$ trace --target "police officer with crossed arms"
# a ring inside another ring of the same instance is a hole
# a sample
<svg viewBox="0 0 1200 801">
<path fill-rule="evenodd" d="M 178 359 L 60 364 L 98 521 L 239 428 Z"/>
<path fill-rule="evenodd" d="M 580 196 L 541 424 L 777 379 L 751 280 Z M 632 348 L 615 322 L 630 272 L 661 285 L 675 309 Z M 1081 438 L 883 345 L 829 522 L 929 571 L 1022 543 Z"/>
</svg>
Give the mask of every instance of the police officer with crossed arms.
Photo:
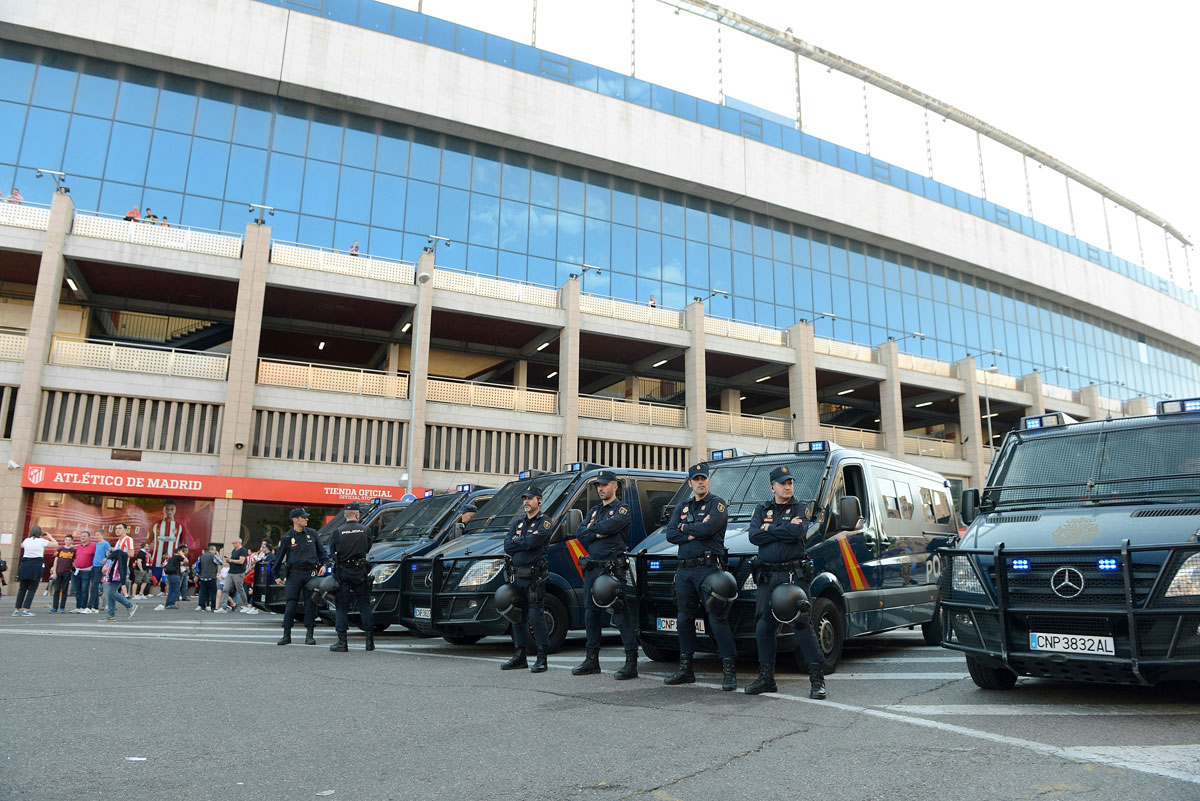
<svg viewBox="0 0 1200 801">
<path fill-rule="evenodd" d="M 374 623 L 370 597 L 372 579 L 368 574 L 366 555 L 370 547 L 370 538 L 368 530 L 360 521 L 361 508 L 357 502 L 351 502 L 344 507 L 345 523 L 333 532 L 330 541 L 330 555 L 335 567 L 335 576 L 338 584 L 335 618 L 337 642 L 329 647 L 332 652 L 347 652 L 348 614 L 351 603 L 355 604 L 359 611 L 361 625 L 365 632 L 365 651 L 374 651 Z"/>
<path fill-rule="evenodd" d="M 722 662 L 723 678 L 722 691 L 736 690 L 736 645 L 731 627 L 727 619 L 730 606 L 736 595 L 736 582 L 725 570 L 726 553 L 724 543 L 728 512 L 725 500 L 710 493 L 708 467 L 699 463 L 689 469 L 689 483 L 694 497 L 679 504 L 672 512 L 667 524 L 667 540 L 679 546 L 675 586 L 677 609 L 677 630 L 680 647 L 680 669 L 663 680 L 668 686 L 695 682 L 693 660 L 696 642 L 695 618 L 701 602 L 705 603 Z"/>
<path fill-rule="evenodd" d="M 574 676 L 601 673 L 599 660 L 602 620 L 605 612 L 611 613 L 613 623 L 621 634 L 625 652 L 625 665 L 613 675 L 618 681 L 637 678 L 638 644 L 637 637 L 626 600 L 627 594 L 626 575 L 628 568 L 626 556 L 627 538 L 631 523 L 629 507 L 618 498 L 619 482 L 614 472 L 605 470 L 598 475 L 596 484 L 601 503 L 591 508 L 576 532 L 578 540 L 587 550 L 584 580 L 586 647 L 585 660 L 571 671 Z"/>
<path fill-rule="evenodd" d="M 503 671 L 527 667 L 528 629 L 532 625 L 537 648 L 537 657 L 529 672 L 538 673 L 547 671 L 548 634 L 544 613 L 545 588 L 549 575 L 547 548 L 551 534 L 551 520 L 540 511 L 542 496 L 542 488 L 531 485 L 522 494 L 525 517 L 513 521 L 505 537 L 504 549 L 511 559 L 514 575 L 510 583 L 515 590 L 512 609 L 508 611 L 515 650 L 514 656 L 500 666 Z"/>
<path fill-rule="evenodd" d="M 316 645 L 315 634 L 316 605 L 312 592 L 305 592 L 306 585 L 311 577 L 324 573 L 327 555 L 317 536 L 317 532 L 306 525 L 310 515 L 304 508 L 295 508 L 289 513 L 294 528 L 282 537 L 275 563 L 276 584 L 285 584 L 282 574 L 286 574 L 285 596 L 286 600 L 283 622 L 284 633 L 276 645 L 287 645 L 291 643 L 291 631 L 294 621 L 296 605 L 302 594 L 304 595 L 304 616 L 306 631 L 305 645 Z"/>
<path fill-rule="evenodd" d="M 787 466 L 777 466 L 769 475 L 772 498 L 756 506 L 751 518 L 749 533 L 750 542 L 759 548 L 754 568 L 756 585 L 756 636 L 759 661 L 759 676 L 744 690 L 748 695 L 777 691 L 774 673 L 777 650 L 777 632 L 783 623 L 795 625 L 795 636 L 810 673 L 810 698 L 824 699 L 826 695 L 823 673 L 824 656 L 818 644 L 810 617 L 808 562 L 804 542 L 808 526 L 805 505 L 793 498 L 794 480 Z"/>
</svg>

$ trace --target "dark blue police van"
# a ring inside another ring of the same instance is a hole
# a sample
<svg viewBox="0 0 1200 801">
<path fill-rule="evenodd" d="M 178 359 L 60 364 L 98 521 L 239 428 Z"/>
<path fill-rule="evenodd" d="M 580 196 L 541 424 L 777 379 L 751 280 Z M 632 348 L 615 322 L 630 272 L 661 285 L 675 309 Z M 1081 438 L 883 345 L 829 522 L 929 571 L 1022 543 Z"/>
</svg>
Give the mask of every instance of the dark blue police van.
<svg viewBox="0 0 1200 801">
<path fill-rule="evenodd" d="M 500 489 L 485 511 L 468 524 L 464 536 L 421 557 L 404 557 L 395 567 L 402 578 L 399 622 L 416 631 L 441 636 L 453 644 L 471 644 L 486 636 L 506 634 L 511 624 L 495 608 L 492 595 L 506 579 L 507 558 L 503 550 L 503 540 L 513 520 L 524 514 L 521 493 L 532 484 L 542 488 L 542 511 L 552 520 L 553 532 L 548 550 L 550 576 L 544 605 L 552 653 L 561 648 L 569 630 L 583 628 L 583 571 L 578 560 L 588 553 L 574 536 L 586 510 L 600 502 L 595 480 L 602 469 L 613 469 L 620 483 L 619 500 L 631 508 L 631 525 L 627 545 L 631 551 L 656 526 L 663 511 L 685 476 L 681 472 L 612 468 L 585 463 L 571 463 L 562 473 L 548 474 L 527 471 Z"/>
<path fill-rule="evenodd" d="M 806 506 L 810 524 L 804 545 L 814 565 L 811 587 L 814 627 L 825 658 L 825 673 L 836 669 L 845 639 L 902 627 L 920 626 L 928 644 L 940 642 L 936 605 L 941 559 L 938 549 L 955 541 L 957 521 L 948 484 L 944 476 L 879 454 L 846 449 L 828 441 L 797 442 L 795 452 L 727 458 L 724 451 L 714 451 L 710 462 L 710 493 L 727 500 L 728 520 L 725 541 L 730 571 L 738 581 L 739 594 L 728 617 L 741 653 L 755 654 L 755 589 L 752 562 L 758 548 L 749 541 L 748 525 L 755 506 L 770 497 L 769 474 L 776 467 L 785 465 L 794 479 L 794 498 Z M 636 557 L 639 639 L 646 654 L 655 661 L 676 661 L 679 655 L 674 588 L 676 549 L 661 529 L 643 543 Z M 696 618 L 699 650 L 717 651 L 704 616 Z M 669 509 L 692 498 L 691 486 L 683 484 Z M 802 669 L 802 658 L 790 635 L 780 645 L 780 651 L 791 650 Z"/>
<path fill-rule="evenodd" d="M 1160 401 L 1154 415 L 1077 423 L 1061 413 L 1025 417 L 1006 437 L 982 490 L 972 489 L 963 493 L 962 512 L 969 526 L 958 548 L 945 551 L 941 594 L 944 647 L 964 652 L 971 677 L 983 689 L 1010 689 L 1020 675 L 1083 682 L 1151 684 L 1164 680 L 1200 678 L 1200 399 Z"/>
</svg>

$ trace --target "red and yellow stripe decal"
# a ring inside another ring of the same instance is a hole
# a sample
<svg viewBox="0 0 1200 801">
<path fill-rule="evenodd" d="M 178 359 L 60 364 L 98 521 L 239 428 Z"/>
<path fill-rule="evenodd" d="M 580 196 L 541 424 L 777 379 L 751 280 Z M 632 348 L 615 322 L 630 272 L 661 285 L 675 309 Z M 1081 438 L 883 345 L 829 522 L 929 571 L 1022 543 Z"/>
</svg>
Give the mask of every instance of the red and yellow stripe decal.
<svg viewBox="0 0 1200 801">
<path fill-rule="evenodd" d="M 869 588 L 864 573 L 853 552 L 847 537 L 844 533 L 837 536 L 839 546 L 847 571 L 852 590 L 863 590 Z"/>
<path fill-rule="evenodd" d="M 588 553 L 586 550 L 576 539 L 567 540 L 567 547 L 573 561 L 575 567 L 582 579 L 584 575 L 584 572 L 580 565 L 580 558 Z"/>
</svg>

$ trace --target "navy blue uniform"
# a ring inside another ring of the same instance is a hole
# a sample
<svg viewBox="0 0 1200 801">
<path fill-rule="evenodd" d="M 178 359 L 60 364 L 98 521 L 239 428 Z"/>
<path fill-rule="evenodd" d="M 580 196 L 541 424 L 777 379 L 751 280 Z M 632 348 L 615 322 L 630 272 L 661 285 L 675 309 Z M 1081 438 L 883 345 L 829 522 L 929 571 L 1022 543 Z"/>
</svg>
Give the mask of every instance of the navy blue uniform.
<svg viewBox="0 0 1200 801">
<path fill-rule="evenodd" d="M 774 666 L 777 653 L 777 633 L 780 625 L 773 615 L 770 606 L 770 595 L 776 587 L 787 584 L 795 584 L 809 594 L 809 581 L 804 571 L 793 565 L 781 566 L 807 559 L 803 541 L 809 524 L 805 517 L 805 505 L 794 499 L 781 505 L 772 499 L 756 506 L 752 515 L 749 531 L 750 542 L 758 547 L 758 565 L 756 569 L 756 637 L 760 664 Z M 811 665 L 823 662 L 824 657 L 816 639 L 811 619 L 807 626 L 797 627 L 795 634 L 797 642 L 807 664 Z"/>
<path fill-rule="evenodd" d="M 335 628 L 338 633 L 348 632 L 348 611 L 351 603 L 355 603 L 359 611 L 361 625 L 365 632 L 373 632 L 374 624 L 370 598 L 372 583 L 365 557 L 370 546 L 369 532 L 361 522 L 347 522 L 333 532 L 330 542 L 330 554 L 335 566 L 335 575 L 338 581 L 337 602 L 335 613 Z"/>
<path fill-rule="evenodd" d="M 626 651 L 636 651 L 638 646 L 636 633 L 627 603 L 622 599 L 609 610 L 597 606 L 592 596 L 593 585 L 597 578 L 607 572 L 621 582 L 626 598 L 630 596 L 626 580 L 627 566 L 625 560 L 627 538 L 631 523 L 629 507 L 615 497 L 610 502 L 592 507 L 577 530 L 576 535 L 588 552 L 588 562 L 584 578 L 586 649 L 600 649 L 603 612 L 611 610 L 613 623 L 620 633 Z"/>
<path fill-rule="evenodd" d="M 293 528 L 282 537 L 275 565 L 276 574 L 286 564 L 285 596 L 286 602 L 282 626 L 286 630 L 290 630 L 294 623 L 296 605 L 302 594 L 304 595 L 304 610 L 305 628 L 315 628 L 316 616 L 316 605 L 311 593 L 304 593 L 305 585 L 312 576 L 315 569 L 327 562 L 326 551 L 318 539 L 316 531 L 306 526 L 300 533 Z"/>
<path fill-rule="evenodd" d="M 515 646 L 520 649 L 528 647 L 528 628 L 533 627 L 535 641 L 538 648 L 548 648 L 548 633 L 544 615 L 545 584 L 548 578 L 547 547 L 551 534 L 552 523 L 546 515 L 540 514 L 532 518 L 522 517 L 511 524 L 504 542 L 504 550 L 511 558 L 516 575 L 513 582 L 525 604 L 517 608 L 521 611 L 521 620 L 512 624 L 512 635 Z"/>
<path fill-rule="evenodd" d="M 695 618 L 702 602 L 700 585 L 709 574 L 724 569 L 714 560 L 717 556 L 723 561 L 725 554 L 724 540 L 728 509 L 724 500 L 710 493 L 702 499 L 693 499 L 683 502 L 674 509 L 669 519 L 667 539 L 678 546 L 679 567 L 674 578 L 677 608 L 677 626 L 681 654 L 689 656 L 694 654 L 696 641 Z M 736 659 L 735 640 L 728 620 L 710 619 L 710 624 L 722 659 Z M 687 560 L 707 558 L 712 563 L 686 567 L 682 566 Z"/>
</svg>

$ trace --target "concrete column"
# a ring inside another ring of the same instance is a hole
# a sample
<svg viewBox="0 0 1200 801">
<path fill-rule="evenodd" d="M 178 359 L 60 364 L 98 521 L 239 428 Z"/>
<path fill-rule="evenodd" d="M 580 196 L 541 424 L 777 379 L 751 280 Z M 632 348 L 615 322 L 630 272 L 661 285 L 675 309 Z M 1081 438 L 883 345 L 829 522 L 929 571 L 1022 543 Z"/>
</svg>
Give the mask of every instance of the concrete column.
<svg viewBox="0 0 1200 801">
<path fill-rule="evenodd" d="M 685 353 L 685 393 L 687 422 L 692 435 L 692 452 L 690 462 L 694 464 L 707 459 L 707 405 L 706 340 L 704 326 L 704 307 L 702 302 L 694 302 L 685 308 L 685 327 L 691 334 L 690 346 Z"/>
<path fill-rule="evenodd" d="M 904 428 L 902 398 L 898 354 L 898 343 L 894 340 L 888 340 L 878 346 L 879 361 L 886 369 L 886 376 L 879 386 L 881 409 L 880 426 L 884 436 L 886 450 L 894 459 L 904 459 Z"/>
<path fill-rule="evenodd" d="M 1125 416 L 1142 416 L 1152 414 L 1153 410 L 1149 401 L 1147 398 L 1141 396 L 1128 399 L 1125 403 Z"/>
<path fill-rule="evenodd" d="M 964 457 L 971 473 L 968 477 L 970 486 L 982 488 L 986 479 L 987 469 L 983 428 L 980 413 L 980 396 L 975 358 L 969 356 L 957 362 L 957 376 L 964 381 L 964 393 L 958 398 L 960 429 L 963 440 Z"/>
<path fill-rule="evenodd" d="M 432 280 L 435 267 L 434 253 L 421 253 L 416 266 L 418 294 L 417 304 L 414 309 L 410 349 L 409 392 L 412 410 L 409 427 L 406 464 L 408 479 L 405 489 L 411 494 L 413 486 L 421 486 L 425 452 L 425 426 L 433 287 Z"/>
<path fill-rule="evenodd" d="M 788 366 L 790 408 L 793 422 L 793 439 L 799 441 L 820 440 L 820 417 L 817 390 L 813 326 L 808 323 L 798 323 L 788 328 L 789 341 L 795 353 L 793 364 Z"/>
<path fill-rule="evenodd" d="M 400 367 L 400 347 L 398 343 L 391 343 L 386 346 L 386 372 L 390 375 L 397 375 Z"/>
<path fill-rule="evenodd" d="M 559 346 L 559 413 L 562 419 L 561 463 L 578 461 L 579 362 L 580 356 L 580 280 L 570 279 L 561 286 L 560 292 L 562 307 L 566 313 L 566 320 L 560 336 Z"/>
<path fill-rule="evenodd" d="M 243 505 L 243 499 L 236 499 L 217 498 L 214 503 L 211 541 L 228 544 L 233 536 L 240 536 Z"/>
<path fill-rule="evenodd" d="M 1102 420 L 1107 416 L 1107 412 L 1099 407 L 1099 387 L 1094 384 L 1090 384 L 1081 388 L 1079 395 L 1081 404 L 1087 407 L 1090 420 Z"/>
<path fill-rule="evenodd" d="M 1023 390 L 1031 395 L 1031 404 L 1026 409 L 1025 416 L 1033 416 L 1045 414 L 1045 400 L 1043 392 L 1043 378 L 1040 372 L 1036 372 L 1023 376 L 1022 383 Z"/>
<path fill-rule="evenodd" d="M 23 469 L 0 471 L 0 531 L 13 533 L 13 543 L 6 556 L 10 569 L 10 584 L 15 588 L 25 510 L 25 496 L 21 484 L 25 471 L 24 466 L 31 458 L 41 399 L 41 381 L 51 348 L 66 265 L 63 255 L 64 240 L 72 225 L 74 205 L 69 195 L 55 193 L 52 198 L 49 220 L 39 267 L 34 299 L 27 334 L 26 353 L 19 386 L 14 403 L 10 459 Z"/>
<path fill-rule="evenodd" d="M 528 387 L 528 373 L 529 363 L 525 360 L 519 360 L 514 365 L 514 386 L 520 389 L 524 389 Z"/>
<path fill-rule="evenodd" d="M 741 416 L 741 389 L 723 389 L 720 393 L 720 407 L 721 411 L 729 413 L 735 416 Z"/>
<path fill-rule="evenodd" d="M 625 379 L 624 396 L 626 400 L 640 400 L 640 395 L 639 380 L 637 376 L 633 374 L 628 374 Z"/>
</svg>

